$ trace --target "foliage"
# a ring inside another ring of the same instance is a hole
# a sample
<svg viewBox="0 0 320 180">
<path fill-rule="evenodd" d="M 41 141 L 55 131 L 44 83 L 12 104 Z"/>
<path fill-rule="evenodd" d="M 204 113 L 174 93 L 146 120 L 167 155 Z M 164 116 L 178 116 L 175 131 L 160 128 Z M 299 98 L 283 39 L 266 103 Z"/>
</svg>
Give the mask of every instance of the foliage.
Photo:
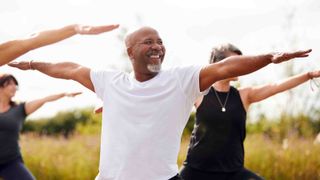
<svg viewBox="0 0 320 180">
<path fill-rule="evenodd" d="M 59 112 L 58 114 L 51 118 L 47 118 L 35 120 L 30 120 L 26 121 L 22 129 L 22 133 L 31 132 L 37 133 L 40 135 L 62 135 L 67 138 L 69 135 L 75 132 L 77 128 L 81 129 L 81 131 L 84 131 L 82 127 L 82 126 L 98 124 L 100 126 L 99 122 L 97 118 L 93 113 L 93 109 L 91 108 L 84 108 L 86 109 L 81 109 L 70 111 L 63 112 Z M 100 131 L 96 132 L 99 133 Z"/>
<path fill-rule="evenodd" d="M 251 123 L 247 124 L 247 133 L 250 134 L 255 133 L 255 134 L 259 133 L 263 133 L 266 136 L 273 139 L 280 141 L 285 138 L 290 137 L 302 137 L 307 138 L 314 137 L 319 131 L 320 133 L 320 121 L 318 120 L 313 120 L 307 116 L 303 114 L 300 114 L 294 117 L 286 115 L 287 114 L 282 114 L 280 118 L 271 120 L 262 115 L 258 121 L 254 123 Z"/>
<path fill-rule="evenodd" d="M 71 111 L 61 112 L 54 117 L 45 119 L 29 120 L 24 124 L 22 132 L 24 133 L 29 132 L 37 133 L 40 135 L 62 135 L 66 137 L 76 132 L 77 133 L 85 135 L 86 134 L 100 134 L 101 130 L 101 114 L 95 115 L 92 108 L 85 108 Z M 280 141 L 285 138 L 293 136 L 309 138 L 307 137 L 314 137 L 320 130 L 320 119 L 312 119 L 308 116 L 301 113 L 295 117 L 283 114 L 278 118 L 274 119 L 268 119 L 262 114 L 257 122 L 253 123 L 247 123 L 247 134 L 251 134 L 262 133 L 266 136 L 274 139 Z M 195 121 L 195 113 L 193 112 L 190 116 L 187 124 L 185 130 L 184 128 L 183 136 L 190 135 L 193 129 Z M 248 122 L 252 122 L 249 119 Z"/>
</svg>

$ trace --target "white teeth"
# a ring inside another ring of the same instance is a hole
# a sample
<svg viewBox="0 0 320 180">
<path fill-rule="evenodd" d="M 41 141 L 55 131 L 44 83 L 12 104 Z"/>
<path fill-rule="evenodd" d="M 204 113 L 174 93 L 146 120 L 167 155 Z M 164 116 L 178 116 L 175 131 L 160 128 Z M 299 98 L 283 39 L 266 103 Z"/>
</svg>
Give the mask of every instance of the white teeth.
<svg viewBox="0 0 320 180">
<path fill-rule="evenodd" d="M 157 55 L 152 55 L 149 57 L 154 58 L 159 58 L 161 56 Z"/>
</svg>

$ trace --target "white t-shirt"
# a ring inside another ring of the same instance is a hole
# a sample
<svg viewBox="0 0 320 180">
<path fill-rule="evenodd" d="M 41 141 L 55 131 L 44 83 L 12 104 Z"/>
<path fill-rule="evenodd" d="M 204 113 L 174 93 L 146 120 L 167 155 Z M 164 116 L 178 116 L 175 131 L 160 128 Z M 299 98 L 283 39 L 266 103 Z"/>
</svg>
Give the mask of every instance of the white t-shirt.
<svg viewBox="0 0 320 180">
<path fill-rule="evenodd" d="M 103 100 L 103 113 L 99 173 L 96 179 L 101 180 L 167 180 L 178 173 L 177 158 L 179 152 L 181 136 L 188 119 L 194 103 L 197 98 L 202 94 L 199 88 L 199 76 L 201 67 L 197 66 L 175 68 L 161 71 L 156 77 L 144 82 L 140 82 L 135 79 L 133 74 L 128 74 L 123 72 L 101 71 L 91 71 L 90 76 L 97 96 Z"/>
</svg>

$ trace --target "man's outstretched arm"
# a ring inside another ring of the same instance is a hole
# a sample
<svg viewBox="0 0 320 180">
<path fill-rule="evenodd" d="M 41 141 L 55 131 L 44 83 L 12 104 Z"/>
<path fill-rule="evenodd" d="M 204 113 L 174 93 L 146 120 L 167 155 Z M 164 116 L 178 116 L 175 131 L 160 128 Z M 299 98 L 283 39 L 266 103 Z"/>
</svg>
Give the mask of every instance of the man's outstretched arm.
<svg viewBox="0 0 320 180">
<path fill-rule="evenodd" d="M 25 39 L 13 40 L 0 44 L 0 66 L 5 64 L 15 59 L 31 50 L 44 46 L 55 43 L 70 37 L 77 34 L 81 34 L 92 35 L 99 34 L 105 32 L 110 31 L 118 27 L 119 25 L 92 26 L 87 26 L 74 24 L 75 25 L 69 25 L 61 28 L 43 31 L 35 34 Z"/>
<path fill-rule="evenodd" d="M 37 70 L 49 76 L 56 78 L 71 80 L 77 81 L 78 82 L 84 86 L 92 91 L 94 91 L 94 87 L 91 81 L 90 74 L 90 69 L 88 68 L 72 62 L 64 62 L 56 63 L 42 62 L 26 61 L 22 61 L 20 62 L 13 62 L 8 64 L 9 66 L 21 69 L 22 70 Z"/>
<path fill-rule="evenodd" d="M 262 68 L 271 63 L 280 63 L 294 58 L 307 57 L 311 51 L 311 49 L 304 51 L 300 51 L 285 53 L 272 53 L 263 55 L 253 56 L 231 56 L 222 61 L 212 64 L 206 66 L 201 70 L 200 75 L 200 90 L 202 91 L 206 89 L 210 86 L 217 81 L 232 77 L 236 77 L 250 73 Z"/>
</svg>

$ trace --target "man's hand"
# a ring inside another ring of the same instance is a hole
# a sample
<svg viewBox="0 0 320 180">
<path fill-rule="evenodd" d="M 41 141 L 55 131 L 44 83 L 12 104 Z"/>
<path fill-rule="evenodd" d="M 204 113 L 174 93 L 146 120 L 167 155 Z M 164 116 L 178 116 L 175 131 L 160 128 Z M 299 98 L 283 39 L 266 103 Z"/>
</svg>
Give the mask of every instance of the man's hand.
<svg viewBox="0 0 320 180">
<path fill-rule="evenodd" d="M 308 73 L 309 78 L 311 79 L 320 77 L 320 70 L 315 70 L 317 71 L 312 71 Z"/>
<path fill-rule="evenodd" d="M 94 112 L 96 114 L 102 113 L 103 109 L 103 107 L 99 107 L 95 109 Z"/>
<path fill-rule="evenodd" d="M 271 61 L 276 64 L 279 63 L 295 58 L 306 57 L 308 57 L 309 53 L 313 50 L 310 49 L 309 50 L 303 51 L 299 51 L 287 53 L 273 53 L 272 56 Z"/>
<path fill-rule="evenodd" d="M 8 63 L 8 66 L 14 67 L 19 69 L 22 70 L 28 70 L 32 69 L 31 63 L 33 62 L 31 61 L 22 61 L 18 62 L 14 62 Z"/>
<path fill-rule="evenodd" d="M 96 26 L 79 25 L 77 25 L 75 26 L 75 30 L 78 34 L 85 35 L 94 35 L 106 32 L 111 31 L 119 27 L 119 26 L 117 23 L 116 25 L 112 25 Z"/>
<path fill-rule="evenodd" d="M 64 95 L 67 97 L 74 97 L 78 95 L 82 94 L 82 92 L 75 92 L 71 93 L 65 93 Z"/>
</svg>

